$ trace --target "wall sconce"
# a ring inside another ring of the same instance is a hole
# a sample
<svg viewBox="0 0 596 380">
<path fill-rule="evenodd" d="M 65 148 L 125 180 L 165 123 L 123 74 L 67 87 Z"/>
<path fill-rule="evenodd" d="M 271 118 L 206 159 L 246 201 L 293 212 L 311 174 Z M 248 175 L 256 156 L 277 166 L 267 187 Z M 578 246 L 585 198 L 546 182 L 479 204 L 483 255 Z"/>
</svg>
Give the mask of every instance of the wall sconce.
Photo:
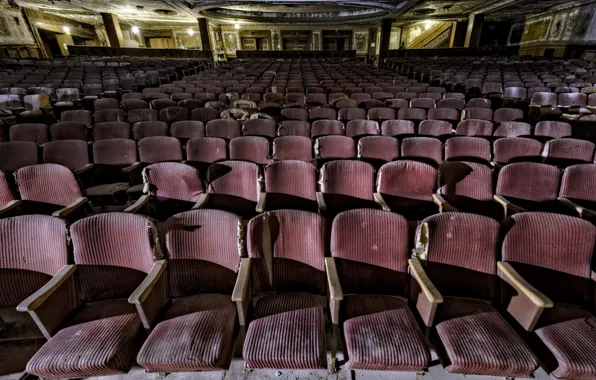
<svg viewBox="0 0 596 380">
<path fill-rule="evenodd" d="M 193 36 L 195 33 L 195 31 L 191 28 L 188 29 L 188 34 L 189 36 Z"/>
<path fill-rule="evenodd" d="M 136 26 L 132 26 L 131 31 L 134 34 L 139 34 L 140 31 L 138 27 Z"/>
<path fill-rule="evenodd" d="M 238 29 L 236 30 L 240 29 L 240 24 L 239 23 L 235 23 L 234 27 L 236 28 L 234 29 Z"/>
<path fill-rule="evenodd" d="M 69 29 L 71 28 L 67 26 L 63 26 L 63 28 L 62 28 L 65 33 L 70 34 L 71 29 Z"/>
</svg>

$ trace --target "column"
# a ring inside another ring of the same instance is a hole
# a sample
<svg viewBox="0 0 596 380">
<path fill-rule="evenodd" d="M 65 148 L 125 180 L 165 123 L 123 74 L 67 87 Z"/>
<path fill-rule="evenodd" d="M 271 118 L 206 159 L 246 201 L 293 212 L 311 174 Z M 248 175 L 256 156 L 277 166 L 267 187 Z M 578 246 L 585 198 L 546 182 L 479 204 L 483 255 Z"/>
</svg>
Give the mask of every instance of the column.
<svg viewBox="0 0 596 380">
<path fill-rule="evenodd" d="M 202 50 L 204 51 L 208 50 L 212 50 L 210 43 L 209 33 L 208 29 L 207 20 L 206 18 L 199 18 L 198 21 Z"/>
<path fill-rule="evenodd" d="M 464 47 L 467 32 L 468 22 L 466 21 L 458 21 L 453 23 L 453 29 L 450 43 L 450 47 L 455 47 L 453 48 L 460 47 L 458 48 Z"/>
<path fill-rule="evenodd" d="M 389 49 L 390 45 L 391 31 L 393 20 L 391 19 L 383 19 L 381 22 L 381 34 L 380 38 L 379 57 L 378 64 L 379 68 L 383 63 L 386 53 L 385 52 Z"/>
<path fill-rule="evenodd" d="M 478 47 L 480 42 L 480 38 L 484 21 L 484 14 L 472 14 L 469 18 L 466 36 L 465 40 L 464 47 L 470 47 L 474 48 Z"/>
<path fill-rule="evenodd" d="M 112 47 L 122 47 L 124 46 L 122 33 L 117 15 L 109 13 L 101 13 L 101 14 L 106 31 L 111 48 Z"/>
</svg>

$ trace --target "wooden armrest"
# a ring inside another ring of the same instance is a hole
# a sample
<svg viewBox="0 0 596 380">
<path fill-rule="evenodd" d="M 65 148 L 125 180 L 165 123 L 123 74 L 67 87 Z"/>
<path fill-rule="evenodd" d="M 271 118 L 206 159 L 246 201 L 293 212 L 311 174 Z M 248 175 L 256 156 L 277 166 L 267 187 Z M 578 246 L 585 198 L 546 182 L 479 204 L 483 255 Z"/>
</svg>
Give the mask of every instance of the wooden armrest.
<svg viewBox="0 0 596 380">
<path fill-rule="evenodd" d="M 490 165 L 496 169 L 500 169 L 503 168 L 504 165 L 495 161 L 490 161 Z"/>
<path fill-rule="evenodd" d="M 432 303 L 438 304 L 443 302 L 443 297 L 438 290 L 434 285 L 424 270 L 421 263 L 418 259 L 409 259 L 409 264 L 410 272 L 414 278 L 421 288 L 427 299 Z"/>
<path fill-rule="evenodd" d="M 320 210 L 325 211 L 327 208 L 324 198 L 324 194 L 321 192 L 316 192 L 316 199 Z"/>
<path fill-rule="evenodd" d="M 517 273 L 510 263 L 504 262 L 497 262 L 498 276 L 503 279 L 509 279 L 516 289 L 526 295 L 532 302 L 535 306 L 543 308 L 552 308 L 554 305 L 550 299 L 531 285 Z"/>
<path fill-rule="evenodd" d="M 86 172 L 94 167 L 94 164 L 92 163 L 88 163 L 90 164 L 87 164 L 81 168 L 73 171 L 75 175 L 80 175 L 85 172 Z"/>
<path fill-rule="evenodd" d="M 203 193 L 200 198 L 195 205 L 191 208 L 192 210 L 201 209 L 207 206 L 208 204 L 209 197 L 209 193 Z"/>
<path fill-rule="evenodd" d="M 141 166 L 142 163 L 140 162 L 135 162 L 135 163 L 127 167 L 122 168 L 121 170 L 126 173 L 129 173 L 134 171 Z"/>
<path fill-rule="evenodd" d="M 146 194 L 144 194 L 132 205 L 128 207 L 123 211 L 126 213 L 136 213 L 144 207 L 148 205 L 150 201 L 150 195 Z"/>
<path fill-rule="evenodd" d="M 53 333 L 71 313 L 75 310 L 78 305 L 74 274 L 76 270 L 76 265 L 66 265 L 49 281 L 37 291 L 20 303 L 17 307 L 17 311 L 22 312 L 28 312 L 46 339 L 50 339 Z"/>
<path fill-rule="evenodd" d="M 566 198 L 560 197 L 558 197 L 557 200 L 564 205 L 574 210 L 578 213 L 579 217 L 583 218 L 587 217 L 592 218 L 596 218 L 596 211 L 591 210 L 583 207 Z"/>
<path fill-rule="evenodd" d="M 441 195 L 437 194 L 433 194 L 432 197 L 433 202 L 439 206 L 439 211 L 440 213 L 445 212 L 456 212 L 459 210 L 458 209 L 449 204 Z"/>
<path fill-rule="evenodd" d="M 325 258 L 325 265 L 328 283 L 329 291 L 329 305 L 331 316 L 332 322 L 335 326 L 339 324 L 339 317 L 340 303 L 343 298 L 343 291 L 339 279 L 334 259 L 329 257 L 330 258 Z"/>
<path fill-rule="evenodd" d="M 236 303 L 239 322 L 240 326 L 246 326 L 248 309 L 250 302 L 249 286 L 250 276 L 251 260 L 248 258 L 242 258 L 241 260 L 237 278 L 232 295 L 231 300 Z"/>
<path fill-rule="evenodd" d="M 382 196 L 382 194 L 377 192 L 376 192 L 373 194 L 375 202 L 385 211 L 391 211 L 391 209 Z"/>
<path fill-rule="evenodd" d="M 63 218 L 65 218 L 70 214 L 81 207 L 87 204 L 88 202 L 88 198 L 86 197 L 80 197 L 70 205 L 63 208 L 54 212 L 52 216 Z"/>
<path fill-rule="evenodd" d="M 552 308 L 554 305 L 550 299 L 533 287 L 519 275 L 509 263 L 503 262 L 497 262 L 497 275 L 502 281 L 502 287 L 506 284 L 514 290 L 512 291 L 503 287 L 502 296 L 502 301 L 509 314 L 518 321 L 523 328 L 528 331 L 532 331 L 535 327 L 542 313 L 545 308 Z"/>
<path fill-rule="evenodd" d="M 265 211 L 266 202 L 267 194 L 266 192 L 260 192 L 259 195 L 258 202 L 256 208 L 256 212 L 261 213 Z"/>
<path fill-rule="evenodd" d="M 13 200 L 2 206 L 0 208 L 0 217 L 4 217 L 3 216 L 8 214 L 18 208 L 22 204 L 22 200 Z"/>
<path fill-rule="evenodd" d="M 510 215 L 509 211 L 513 211 L 511 212 L 514 213 L 526 212 L 527 210 L 511 202 L 504 197 L 500 195 L 493 195 L 493 200 L 500 204 L 503 208 L 505 210 L 504 215 L 505 218 Z"/>
<path fill-rule="evenodd" d="M 133 292 L 129 297 L 128 302 L 135 305 L 139 314 L 141 320 L 145 329 L 150 329 L 156 318 L 160 313 L 164 305 L 169 301 L 168 286 L 166 274 L 167 260 L 157 260 L 154 264 L 151 270 L 139 286 Z"/>
</svg>

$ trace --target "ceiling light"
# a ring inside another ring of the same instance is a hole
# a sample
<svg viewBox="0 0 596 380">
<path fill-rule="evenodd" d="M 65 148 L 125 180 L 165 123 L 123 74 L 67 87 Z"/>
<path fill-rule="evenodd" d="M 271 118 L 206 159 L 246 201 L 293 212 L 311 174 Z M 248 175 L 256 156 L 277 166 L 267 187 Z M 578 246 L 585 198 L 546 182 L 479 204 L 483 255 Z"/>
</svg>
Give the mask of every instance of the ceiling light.
<svg viewBox="0 0 596 380">
<path fill-rule="evenodd" d="M 65 33 L 70 33 L 70 27 L 66 26 L 62 26 L 64 27 L 62 28 Z"/>
<path fill-rule="evenodd" d="M 192 28 L 189 28 L 188 30 L 188 34 L 189 36 L 193 36 L 195 32 Z"/>
<path fill-rule="evenodd" d="M 240 29 L 240 24 L 239 23 L 235 23 L 234 27 L 236 28 L 234 29 Z"/>
<path fill-rule="evenodd" d="M 139 34 L 140 31 L 138 27 L 136 26 L 132 26 L 131 31 L 134 34 Z"/>
</svg>

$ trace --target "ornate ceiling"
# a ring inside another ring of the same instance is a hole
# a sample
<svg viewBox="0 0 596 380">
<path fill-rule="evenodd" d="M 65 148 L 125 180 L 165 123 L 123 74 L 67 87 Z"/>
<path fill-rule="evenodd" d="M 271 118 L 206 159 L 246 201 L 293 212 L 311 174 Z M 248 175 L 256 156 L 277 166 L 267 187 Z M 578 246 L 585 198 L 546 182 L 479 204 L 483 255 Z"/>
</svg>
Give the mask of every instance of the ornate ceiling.
<svg viewBox="0 0 596 380">
<path fill-rule="evenodd" d="M 531 14 L 537 14 L 554 7 L 565 7 L 589 2 L 594 0 L 443 0 L 376 0 L 372 1 L 358 0 L 333 0 L 329 1 L 313 0 L 109 0 L 15 0 L 19 5 L 73 19 L 79 22 L 97 25 L 103 23 L 99 12 L 114 13 L 118 15 L 122 23 L 137 26 L 143 29 L 169 29 L 186 28 L 196 25 L 196 17 L 207 17 L 212 23 L 227 24 L 290 24 L 299 24 L 342 25 L 346 23 L 368 23 L 389 17 L 400 23 L 434 19 L 451 20 L 463 19 L 474 13 L 485 13 L 488 20 L 518 20 Z"/>
</svg>

